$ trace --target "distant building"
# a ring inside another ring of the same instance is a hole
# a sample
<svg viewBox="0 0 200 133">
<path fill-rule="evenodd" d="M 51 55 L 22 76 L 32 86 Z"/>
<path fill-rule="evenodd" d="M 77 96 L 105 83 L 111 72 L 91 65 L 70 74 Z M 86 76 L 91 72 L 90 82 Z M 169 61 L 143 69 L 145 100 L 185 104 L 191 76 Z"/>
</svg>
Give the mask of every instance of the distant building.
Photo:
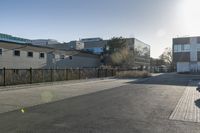
<svg viewBox="0 0 200 133">
<path fill-rule="evenodd" d="M 5 68 L 16 69 L 40 68 L 44 69 L 57 68 L 55 69 L 76 68 L 80 68 L 99 67 L 100 65 L 100 61 L 99 56 L 96 55 L 74 50 L 66 51 L 68 50 L 60 50 L 58 49 L 41 46 L 37 46 L 28 44 L 11 42 L 0 41 L 0 67 L 1 69 L 5 67 Z"/>
<path fill-rule="evenodd" d="M 72 41 L 68 43 L 61 43 L 55 44 L 51 44 L 45 45 L 48 47 L 59 49 L 68 50 L 83 50 L 84 48 L 84 43 L 80 41 Z"/>
<path fill-rule="evenodd" d="M 56 40 L 52 39 L 35 39 L 37 40 L 33 40 L 30 42 L 34 45 L 46 46 L 55 44 L 59 44 L 61 43 Z"/>
<path fill-rule="evenodd" d="M 99 41 L 103 41 L 103 39 L 101 38 L 85 38 L 80 40 L 85 43 L 86 42 L 92 42 Z"/>
<path fill-rule="evenodd" d="M 200 37 L 182 37 L 178 38 L 174 38 L 173 41 L 173 62 L 176 68 L 177 72 L 200 72 Z"/>
<path fill-rule="evenodd" d="M 87 51 L 97 54 L 100 54 L 104 52 L 104 49 L 107 43 L 107 40 L 104 40 L 100 38 L 88 38 L 84 39 L 81 39 L 82 42 L 84 42 L 84 50 Z"/>
<path fill-rule="evenodd" d="M 145 70 L 150 70 L 150 45 L 147 44 L 135 38 L 125 38 L 126 42 L 125 42 L 128 46 L 129 50 L 134 53 L 134 57 L 132 61 L 134 62 L 132 68 L 136 69 Z"/>
<path fill-rule="evenodd" d="M 4 34 L 0 33 L 0 41 L 5 41 L 17 43 L 22 43 L 24 44 L 27 43 L 25 44 L 29 43 L 29 45 L 32 41 L 28 39 L 21 38 L 6 34 Z"/>
</svg>

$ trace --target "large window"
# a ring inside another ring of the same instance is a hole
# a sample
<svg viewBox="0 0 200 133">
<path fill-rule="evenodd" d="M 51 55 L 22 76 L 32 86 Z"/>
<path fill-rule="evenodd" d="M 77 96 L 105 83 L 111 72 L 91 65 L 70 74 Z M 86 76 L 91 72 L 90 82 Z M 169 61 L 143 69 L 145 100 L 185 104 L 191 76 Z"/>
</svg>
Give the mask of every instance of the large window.
<svg viewBox="0 0 200 133">
<path fill-rule="evenodd" d="M 14 50 L 13 53 L 14 56 L 20 56 L 20 51 L 18 50 Z"/>
<path fill-rule="evenodd" d="M 190 45 L 189 44 L 185 44 L 184 47 L 184 51 L 190 51 Z"/>
<path fill-rule="evenodd" d="M 190 44 L 184 44 L 180 45 L 174 45 L 174 52 L 189 52 L 190 50 Z"/>
</svg>

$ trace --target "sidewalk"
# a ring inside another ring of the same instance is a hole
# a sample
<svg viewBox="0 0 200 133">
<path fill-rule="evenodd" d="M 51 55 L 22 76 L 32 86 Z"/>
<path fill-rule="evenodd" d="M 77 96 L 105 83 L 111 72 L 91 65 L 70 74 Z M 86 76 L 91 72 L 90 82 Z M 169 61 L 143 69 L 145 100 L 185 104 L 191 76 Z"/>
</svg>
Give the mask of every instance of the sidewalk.
<svg viewBox="0 0 200 133">
<path fill-rule="evenodd" d="M 106 78 L 108 79 L 97 79 L 87 80 L 71 81 L 65 82 L 67 81 L 50 83 L 45 83 L 29 85 L 22 85 L 14 86 L 0 87 L 0 113 L 8 112 L 11 111 L 19 109 L 19 111 L 23 108 L 26 112 L 26 107 L 29 107 L 37 105 L 42 104 L 53 102 L 68 98 L 77 96 L 96 92 L 121 86 L 128 84 L 128 82 L 134 81 L 134 79 L 112 79 Z"/>
</svg>

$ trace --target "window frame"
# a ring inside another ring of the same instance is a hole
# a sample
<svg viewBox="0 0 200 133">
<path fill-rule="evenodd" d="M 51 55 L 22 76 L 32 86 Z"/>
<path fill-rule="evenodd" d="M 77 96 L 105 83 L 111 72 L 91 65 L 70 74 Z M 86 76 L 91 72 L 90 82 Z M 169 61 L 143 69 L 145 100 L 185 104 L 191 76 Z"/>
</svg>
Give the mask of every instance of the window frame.
<svg viewBox="0 0 200 133">
<path fill-rule="evenodd" d="M 21 55 L 21 51 L 20 50 L 13 50 L 13 56 L 20 57 Z M 16 55 L 15 51 L 16 53 L 18 51 L 19 53 L 19 55 Z"/>
<path fill-rule="evenodd" d="M 65 59 L 65 55 L 60 55 L 60 59 Z"/>
<path fill-rule="evenodd" d="M 45 57 L 45 53 L 44 52 L 40 52 L 39 54 L 39 58 L 42 59 L 46 58 Z M 44 56 L 43 57 L 41 56 L 43 53 Z"/>
<path fill-rule="evenodd" d="M 33 52 L 32 51 L 28 51 L 27 54 L 28 59 L 29 58 L 33 58 Z M 32 53 L 32 56 L 29 56 L 29 53 Z"/>
</svg>

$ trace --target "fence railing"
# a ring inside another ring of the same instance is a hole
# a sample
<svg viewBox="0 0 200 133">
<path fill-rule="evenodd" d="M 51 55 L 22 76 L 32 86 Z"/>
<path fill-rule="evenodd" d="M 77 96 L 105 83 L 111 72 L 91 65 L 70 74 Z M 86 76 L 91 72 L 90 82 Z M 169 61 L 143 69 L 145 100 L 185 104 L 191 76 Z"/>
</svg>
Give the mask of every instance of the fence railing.
<svg viewBox="0 0 200 133">
<path fill-rule="evenodd" d="M 33 68 L 27 69 L 10 69 L 2 68 L 4 69 L 0 69 L 0 86 L 12 85 L 25 84 L 39 83 L 46 82 L 62 81 L 73 80 L 83 79 L 98 78 L 115 76 L 118 69 L 100 69 L 94 68 L 74 69 L 31 69 Z"/>
</svg>

